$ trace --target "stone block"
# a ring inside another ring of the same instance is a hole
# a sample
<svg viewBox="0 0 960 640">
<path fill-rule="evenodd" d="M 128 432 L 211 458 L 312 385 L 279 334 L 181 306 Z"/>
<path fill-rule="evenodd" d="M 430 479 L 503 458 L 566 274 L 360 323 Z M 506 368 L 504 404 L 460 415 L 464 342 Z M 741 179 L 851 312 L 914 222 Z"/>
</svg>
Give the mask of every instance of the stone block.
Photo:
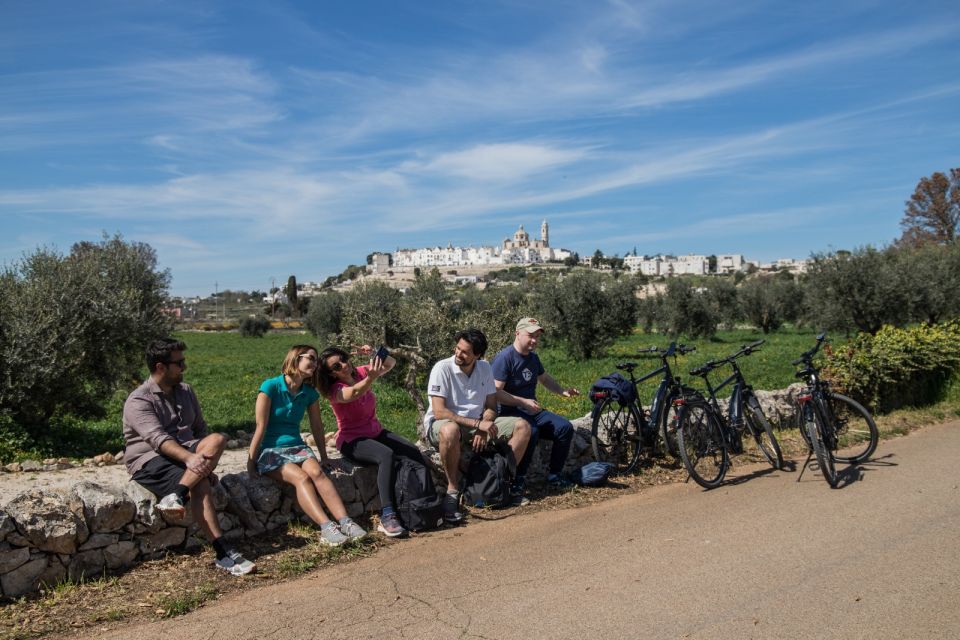
<svg viewBox="0 0 960 640">
<path fill-rule="evenodd" d="M 103 549 L 105 563 L 108 569 L 113 570 L 124 569 L 133 566 L 135 563 L 139 552 L 137 544 L 131 541 L 120 541 Z"/>
<path fill-rule="evenodd" d="M 274 511 L 279 508 L 281 499 L 281 492 L 277 482 L 265 477 L 261 476 L 255 479 L 251 479 L 247 476 L 247 485 L 246 483 L 247 494 L 254 509 L 259 513 L 268 516 Z"/>
<path fill-rule="evenodd" d="M 181 544 L 185 541 L 186 531 L 185 527 L 167 527 L 155 533 L 144 536 L 140 538 L 141 551 L 146 554 L 156 551 L 170 548 Z"/>
<path fill-rule="evenodd" d="M 46 557 L 39 557 L 29 561 L 15 569 L 0 576 L 0 585 L 5 596 L 10 597 L 17 597 L 34 592 L 39 588 L 41 576 L 47 571 L 48 561 Z"/>
<path fill-rule="evenodd" d="M 246 531 L 247 535 L 257 535 L 265 531 L 263 524 L 258 518 L 245 486 L 248 479 L 247 474 L 228 474 L 221 479 L 221 483 L 230 495 L 230 501 L 226 509 L 238 518 Z"/>
<path fill-rule="evenodd" d="M 135 517 L 132 530 L 136 533 L 154 533 L 158 531 L 165 525 L 161 516 L 154 508 L 157 500 L 154 494 L 137 483 L 131 480 L 126 486 L 124 492 L 133 504 L 135 508 Z"/>
<path fill-rule="evenodd" d="M 85 543 L 78 548 L 79 551 L 84 551 L 103 548 L 109 546 L 118 542 L 120 537 L 119 534 L 113 533 L 93 533 Z"/>
<path fill-rule="evenodd" d="M 25 547 L 21 547 L 5 551 L 0 552 L 0 575 L 7 573 L 27 563 L 30 559 L 30 550 Z"/>
<path fill-rule="evenodd" d="M 39 461 L 33 460 L 27 460 L 20 463 L 21 471 L 26 472 L 36 472 L 42 470 L 43 466 Z"/>
<path fill-rule="evenodd" d="M 90 530 L 94 533 L 105 533 L 119 530 L 124 526 L 132 521 L 137 514 L 137 506 L 131 498 L 120 491 L 111 488 L 107 488 L 92 482 L 84 481 L 74 486 L 73 493 L 83 502 L 83 512 Z"/>
<path fill-rule="evenodd" d="M 19 495 L 9 502 L 6 508 L 7 513 L 13 518 L 19 532 L 29 541 L 30 545 L 42 550 L 60 553 L 72 554 L 89 537 L 89 530 L 83 516 L 83 505 L 75 495 L 68 496 L 54 491 L 33 490 Z"/>
<path fill-rule="evenodd" d="M 17 529 L 13 520 L 5 511 L 0 511 L 0 541 L 4 541 L 9 534 L 13 533 Z"/>
<path fill-rule="evenodd" d="M 106 567 L 104 551 L 101 549 L 91 549 L 93 550 L 82 551 L 73 556 L 67 568 L 67 574 L 70 580 L 77 582 L 86 578 L 99 577 L 103 575 Z"/>
<path fill-rule="evenodd" d="M 215 510 L 220 511 L 225 510 L 229 503 L 230 497 L 228 492 L 221 482 L 219 482 L 211 488 L 211 495 L 213 499 Z"/>
</svg>

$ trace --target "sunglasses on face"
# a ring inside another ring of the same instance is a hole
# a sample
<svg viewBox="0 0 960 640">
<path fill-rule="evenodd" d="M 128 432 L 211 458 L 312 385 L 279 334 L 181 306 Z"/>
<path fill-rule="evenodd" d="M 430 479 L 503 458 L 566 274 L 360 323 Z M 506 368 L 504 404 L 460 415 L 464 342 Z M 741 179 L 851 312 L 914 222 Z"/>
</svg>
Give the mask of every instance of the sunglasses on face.
<svg viewBox="0 0 960 640">
<path fill-rule="evenodd" d="M 346 360 L 341 360 L 333 363 L 330 367 L 332 371 L 337 372 L 349 365 L 348 364 L 349 360 L 345 359 Z"/>
<path fill-rule="evenodd" d="M 316 362 L 318 357 L 312 354 L 302 354 L 298 357 L 301 358 L 305 358 L 309 361 L 312 362 Z"/>
<path fill-rule="evenodd" d="M 167 361 L 164 363 L 168 365 L 173 364 L 177 365 L 179 368 L 184 369 L 186 364 L 186 362 L 185 358 L 182 358 L 178 360 L 173 360 Z"/>
</svg>

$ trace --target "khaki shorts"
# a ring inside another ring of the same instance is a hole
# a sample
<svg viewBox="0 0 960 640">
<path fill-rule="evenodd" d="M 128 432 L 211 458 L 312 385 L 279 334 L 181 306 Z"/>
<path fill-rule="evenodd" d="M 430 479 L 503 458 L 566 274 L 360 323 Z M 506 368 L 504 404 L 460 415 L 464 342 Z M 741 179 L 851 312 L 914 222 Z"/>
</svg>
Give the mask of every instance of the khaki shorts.
<svg viewBox="0 0 960 640">
<path fill-rule="evenodd" d="M 523 419 L 516 417 L 498 417 L 494 422 L 498 433 L 496 440 L 502 442 L 507 442 L 512 436 L 517 422 Z M 432 445 L 439 449 L 439 440 L 440 430 L 443 425 L 452 421 L 448 420 L 435 420 L 431 425 L 428 434 L 428 439 Z M 470 446 L 474 437 L 478 430 L 477 428 L 459 425 L 461 440 L 461 445 Z"/>
</svg>

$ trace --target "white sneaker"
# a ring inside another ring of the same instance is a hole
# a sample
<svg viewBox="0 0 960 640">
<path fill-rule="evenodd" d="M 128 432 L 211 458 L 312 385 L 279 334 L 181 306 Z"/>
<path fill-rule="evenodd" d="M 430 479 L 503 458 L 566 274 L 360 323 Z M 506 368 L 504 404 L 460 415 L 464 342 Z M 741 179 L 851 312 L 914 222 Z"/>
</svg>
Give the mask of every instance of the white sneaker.
<svg viewBox="0 0 960 640">
<path fill-rule="evenodd" d="M 181 520 L 185 515 L 185 506 L 183 502 L 176 493 L 172 493 L 165 496 L 156 504 L 155 509 L 159 511 L 166 516 L 174 520 Z"/>
<path fill-rule="evenodd" d="M 350 538 L 342 533 L 340 527 L 335 522 L 331 522 L 321 527 L 320 536 L 320 542 L 325 545 L 330 546 L 339 546 L 350 540 Z"/>
<path fill-rule="evenodd" d="M 358 540 L 366 537 L 367 531 L 358 525 L 351 519 L 347 518 L 344 522 L 339 523 L 339 527 L 341 532 L 348 537 L 350 541 Z"/>
<path fill-rule="evenodd" d="M 256 570 L 256 564 L 246 559 L 238 551 L 230 550 L 227 555 L 215 561 L 216 566 L 221 569 L 228 571 L 231 575 L 240 576 L 248 574 Z"/>
</svg>

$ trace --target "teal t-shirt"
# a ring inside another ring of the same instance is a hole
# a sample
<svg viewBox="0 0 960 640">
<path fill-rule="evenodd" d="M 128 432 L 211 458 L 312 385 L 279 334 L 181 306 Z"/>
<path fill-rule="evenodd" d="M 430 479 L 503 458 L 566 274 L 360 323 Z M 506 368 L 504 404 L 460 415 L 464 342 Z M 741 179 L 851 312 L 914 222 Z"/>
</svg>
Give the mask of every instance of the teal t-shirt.
<svg viewBox="0 0 960 640">
<path fill-rule="evenodd" d="M 281 448 L 301 445 L 305 445 L 300 433 L 300 426 L 307 407 L 319 400 L 319 392 L 310 385 L 303 384 L 296 394 L 292 396 L 288 389 L 283 374 L 262 382 L 260 391 L 268 396 L 271 402 L 267 427 L 261 445 L 261 450 L 267 448 Z"/>
</svg>

